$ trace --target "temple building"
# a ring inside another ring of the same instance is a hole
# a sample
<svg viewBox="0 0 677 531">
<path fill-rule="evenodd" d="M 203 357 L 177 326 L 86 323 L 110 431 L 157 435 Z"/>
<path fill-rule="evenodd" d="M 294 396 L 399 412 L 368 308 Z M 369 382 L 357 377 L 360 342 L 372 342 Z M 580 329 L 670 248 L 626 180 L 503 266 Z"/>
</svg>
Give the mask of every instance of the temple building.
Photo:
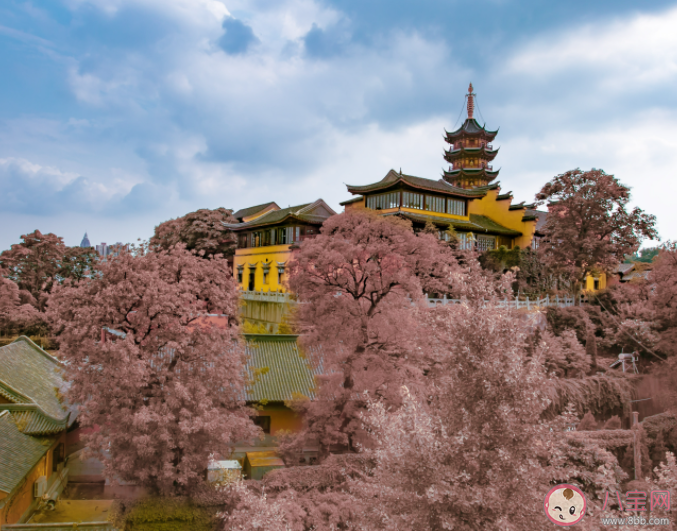
<svg viewBox="0 0 677 531">
<path fill-rule="evenodd" d="M 467 118 L 458 130 L 446 132 L 445 140 L 451 147 L 445 151 L 444 158 L 451 165 L 444 171 L 441 179 L 436 180 L 413 176 L 391 170 L 378 182 L 365 185 L 347 185 L 348 191 L 357 196 L 342 203 L 346 210 L 366 208 L 379 211 L 384 216 L 397 215 L 411 220 L 415 230 L 421 230 L 428 221 L 436 226 L 442 238 L 448 238 L 448 229 L 454 229 L 463 247 L 483 251 L 504 246 L 508 248 L 536 246 L 538 242 L 538 229 L 543 223 L 547 213 L 536 211 L 534 205 L 514 204 L 511 192 L 501 193 L 500 185 L 495 180 L 499 173 L 490 164 L 499 152 L 491 144 L 499 131 L 489 131 L 474 118 L 474 94 L 470 85 L 467 101 Z"/>
<path fill-rule="evenodd" d="M 224 227 L 236 233 L 238 241 L 233 263 L 234 273 L 241 288 L 247 291 L 272 292 L 284 292 L 285 269 L 298 243 L 317 234 L 324 221 L 336 213 L 321 198 L 315 202 L 282 209 L 273 202 L 237 211 L 234 215 L 240 222 L 235 224 L 223 223 Z"/>
</svg>

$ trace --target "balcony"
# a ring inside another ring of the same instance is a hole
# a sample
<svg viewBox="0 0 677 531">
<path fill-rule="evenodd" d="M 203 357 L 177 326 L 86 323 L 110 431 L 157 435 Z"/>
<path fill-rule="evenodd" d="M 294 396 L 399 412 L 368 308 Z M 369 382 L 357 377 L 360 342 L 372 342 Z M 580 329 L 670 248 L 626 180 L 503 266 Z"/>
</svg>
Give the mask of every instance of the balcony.
<svg viewBox="0 0 677 531">
<path fill-rule="evenodd" d="M 280 303 L 284 304 L 289 303 L 296 303 L 295 297 L 289 293 L 272 292 L 254 291 L 242 291 L 241 294 L 242 299 L 246 301 L 259 301 Z"/>
</svg>

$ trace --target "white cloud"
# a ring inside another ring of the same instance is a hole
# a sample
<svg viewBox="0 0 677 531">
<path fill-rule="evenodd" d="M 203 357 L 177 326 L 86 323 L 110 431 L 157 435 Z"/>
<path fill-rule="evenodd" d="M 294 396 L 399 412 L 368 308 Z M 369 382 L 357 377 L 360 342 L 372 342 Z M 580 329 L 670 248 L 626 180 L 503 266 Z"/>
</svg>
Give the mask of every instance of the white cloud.
<svg viewBox="0 0 677 531">
<path fill-rule="evenodd" d="M 176 18 L 192 23 L 205 23 L 207 16 L 220 21 L 230 14 L 225 4 L 217 0 L 66 0 L 73 10 L 85 5 L 93 5 L 109 16 L 114 16 L 122 9 L 129 6 L 149 8 L 159 12 L 170 13 Z"/>
<path fill-rule="evenodd" d="M 534 77 L 550 76 L 563 71 L 592 70 L 598 74 L 592 78 L 602 82 L 605 89 L 613 92 L 648 87 L 654 83 L 662 83 L 674 78 L 677 73 L 677 7 L 664 12 L 655 14 L 641 14 L 607 23 L 589 25 L 542 36 L 529 43 L 508 61 L 506 67 L 509 72 Z M 571 81 L 576 84 L 589 82 L 588 76 Z"/>
</svg>

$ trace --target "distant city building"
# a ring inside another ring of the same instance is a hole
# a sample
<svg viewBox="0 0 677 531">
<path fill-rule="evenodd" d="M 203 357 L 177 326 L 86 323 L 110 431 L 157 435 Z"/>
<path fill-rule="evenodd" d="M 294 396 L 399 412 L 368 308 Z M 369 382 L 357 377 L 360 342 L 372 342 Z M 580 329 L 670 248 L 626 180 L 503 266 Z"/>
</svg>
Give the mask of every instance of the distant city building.
<svg viewBox="0 0 677 531">
<path fill-rule="evenodd" d="M 96 250 L 100 257 L 104 259 L 109 256 L 117 256 L 124 250 L 128 250 L 128 244 L 123 244 L 122 242 L 118 242 L 115 244 L 110 246 L 103 242 L 99 245 L 96 245 Z"/>
<path fill-rule="evenodd" d="M 88 237 L 87 233 L 85 233 L 80 245 L 81 248 L 85 248 L 92 247 L 92 246 Z"/>
<path fill-rule="evenodd" d="M 96 250 L 99 255 L 103 258 L 107 257 L 109 246 L 104 242 L 103 241 L 100 245 L 96 245 Z"/>
</svg>

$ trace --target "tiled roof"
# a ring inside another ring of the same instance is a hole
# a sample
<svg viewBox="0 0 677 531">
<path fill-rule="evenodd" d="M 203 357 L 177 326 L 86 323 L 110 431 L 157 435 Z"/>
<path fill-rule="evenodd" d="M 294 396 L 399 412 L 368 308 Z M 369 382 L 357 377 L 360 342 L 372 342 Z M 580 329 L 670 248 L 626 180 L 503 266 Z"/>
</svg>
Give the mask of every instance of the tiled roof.
<svg viewBox="0 0 677 531">
<path fill-rule="evenodd" d="M 433 223 L 449 225 L 453 226 L 456 230 L 487 233 L 501 235 L 517 237 L 522 235 L 521 232 L 505 227 L 485 216 L 470 214 L 470 220 L 460 220 L 427 214 L 414 213 L 406 211 L 399 211 L 385 214 L 383 216 L 392 215 L 398 215 L 414 221 L 425 222 L 429 221 Z"/>
<path fill-rule="evenodd" d="M 53 433 L 66 429 L 70 417 L 66 407 L 61 403 L 59 396 L 64 384 L 60 374 L 62 366 L 59 361 L 51 356 L 26 337 L 22 336 L 11 344 L 0 347 L 0 395 L 9 400 L 10 404 L 0 404 L 0 410 L 8 410 L 21 431 L 27 434 L 40 434 Z"/>
<path fill-rule="evenodd" d="M 360 195 L 357 196 L 352 198 L 345 201 L 338 203 L 342 206 L 362 201 L 365 198 L 362 196 L 358 196 Z"/>
<path fill-rule="evenodd" d="M 527 208 L 523 217 L 523 221 L 525 221 L 533 219 L 537 219 L 536 228 L 536 232 L 540 232 L 543 228 L 545 224 L 548 213 L 543 211 L 536 210 L 532 208 Z"/>
<path fill-rule="evenodd" d="M 241 219 L 245 217 L 248 217 L 257 213 L 263 210 L 272 205 L 276 205 L 277 206 L 275 202 L 269 202 L 263 204 L 242 209 L 239 210 L 232 215 L 237 219 Z"/>
<path fill-rule="evenodd" d="M 47 353 L 25 336 L 22 336 L 12 343 L 0 348 L 0 380 L 25 396 L 29 397 L 48 414 L 57 417 L 65 417 L 64 409 L 57 395 L 63 385 L 63 381 L 59 373 L 61 369 L 61 363 Z"/>
<path fill-rule="evenodd" d="M 416 213 L 405 211 L 399 211 L 383 214 L 381 216 L 400 216 L 413 221 L 418 222 L 425 223 L 429 221 L 433 223 L 440 224 L 447 226 L 453 226 L 453 229 L 465 231 L 476 231 L 482 228 L 478 225 L 466 220 L 453 219 L 445 217 L 422 213 Z"/>
<path fill-rule="evenodd" d="M 635 267 L 635 263 L 620 263 L 613 272 L 618 273 L 624 275 L 629 272 Z"/>
<path fill-rule="evenodd" d="M 53 439 L 42 437 L 35 437 L 22 433 L 17 427 L 9 412 L 0 411 L 0 492 L 11 493 L 51 447 Z"/>
<path fill-rule="evenodd" d="M 445 177 L 451 179 L 458 179 L 461 177 L 475 178 L 494 179 L 498 175 L 500 170 L 490 170 L 486 168 L 460 168 L 443 172 Z"/>
<path fill-rule="evenodd" d="M 470 220 L 484 229 L 485 232 L 494 234 L 517 237 L 523 234 L 520 232 L 503 226 L 486 216 L 474 214 L 470 214 Z"/>
<path fill-rule="evenodd" d="M 492 188 L 486 187 L 471 189 L 466 189 L 454 186 L 450 184 L 442 179 L 436 180 L 429 179 L 398 173 L 393 170 L 391 170 L 381 181 L 367 185 L 347 185 L 348 191 L 357 194 L 361 194 L 369 192 L 373 192 L 391 187 L 399 183 L 403 183 L 418 189 L 447 193 L 446 194 L 472 198 L 486 196 L 486 191 Z"/>
<path fill-rule="evenodd" d="M 651 272 L 650 270 L 645 270 L 647 271 L 634 271 L 628 274 L 623 276 L 622 280 L 627 281 L 640 278 L 643 279 L 648 280 Z"/>
<path fill-rule="evenodd" d="M 498 131 L 489 131 L 484 126 L 480 126 L 476 119 L 468 117 L 460 128 L 452 132 L 446 132 L 447 138 L 452 140 L 464 136 L 475 136 L 480 135 L 488 137 L 490 141 L 497 135 Z"/>
<path fill-rule="evenodd" d="M 249 378 L 255 381 L 247 391 L 247 401 L 282 401 L 294 399 L 294 395 L 301 395 L 311 398 L 315 398 L 315 375 L 319 374 L 318 370 L 312 368 L 309 362 L 299 350 L 296 335 L 246 334 L 246 350 L 248 357 L 246 368 Z"/>
<path fill-rule="evenodd" d="M 324 216 L 313 215 L 312 212 L 316 205 L 325 207 L 330 213 L 330 215 L 334 213 L 323 200 L 319 199 L 313 203 L 309 203 L 277 210 L 270 211 L 251 221 L 242 223 L 232 224 L 221 222 L 225 227 L 232 230 L 247 229 L 260 226 L 264 226 L 283 222 L 287 218 L 291 217 L 298 220 L 316 224 L 322 224 L 327 218 Z"/>
</svg>

